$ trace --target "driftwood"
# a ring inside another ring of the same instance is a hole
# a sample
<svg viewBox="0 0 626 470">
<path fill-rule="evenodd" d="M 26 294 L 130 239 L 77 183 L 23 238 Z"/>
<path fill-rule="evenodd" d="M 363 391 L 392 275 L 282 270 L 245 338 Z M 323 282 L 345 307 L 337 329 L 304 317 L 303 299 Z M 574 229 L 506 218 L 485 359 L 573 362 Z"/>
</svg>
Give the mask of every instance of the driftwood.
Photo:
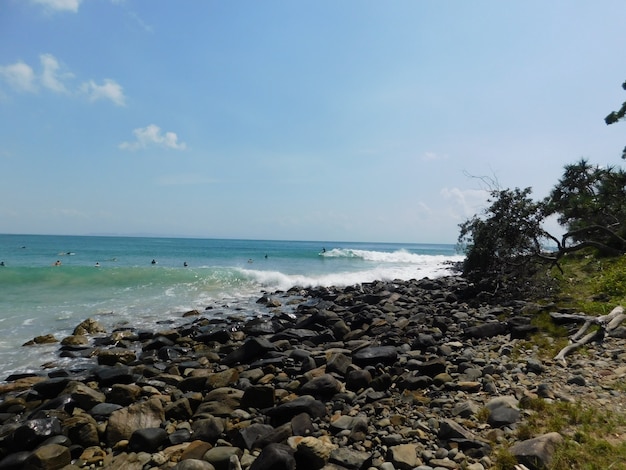
<svg viewBox="0 0 626 470">
<path fill-rule="evenodd" d="M 570 344 L 562 349 L 553 359 L 563 366 L 567 366 L 565 356 L 584 345 L 594 341 L 600 341 L 614 330 L 626 319 L 626 315 L 622 306 L 617 306 L 609 314 L 597 317 L 593 317 L 582 314 L 572 314 L 552 313 L 551 317 L 555 320 L 560 322 L 564 321 L 583 322 L 583 326 L 573 335 L 570 338 Z M 598 329 L 587 333 L 590 327 L 596 325 Z"/>
</svg>

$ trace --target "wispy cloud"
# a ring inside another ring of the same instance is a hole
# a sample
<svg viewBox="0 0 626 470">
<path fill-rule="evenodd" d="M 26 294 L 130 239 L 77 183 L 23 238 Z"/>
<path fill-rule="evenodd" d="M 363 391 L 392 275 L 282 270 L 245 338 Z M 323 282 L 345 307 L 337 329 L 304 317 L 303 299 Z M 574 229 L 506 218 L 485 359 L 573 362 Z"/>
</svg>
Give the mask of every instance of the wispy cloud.
<svg viewBox="0 0 626 470">
<path fill-rule="evenodd" d="M 187 145 L 183 142 L 179 142 L 177 134 L 173 132 L 167 132 L 163 133 L 157 125 L 151 124 L 146 127 L 133 130 L 136 140 L 131 142 L 122 142 L 119 146 L 120 149 L 129 150 L 136 150 L 154 146 L 179 150 L 184 150 Z"/>
<path fill-rule="evenodd" d="M 40 79 L 42 85 L 46 88 L 59 93 L 69 93 L 62 80 L 73 77 L 73 74 L 69 73 L 70 72 L 59 74 L 60 66 L 56 58 L 51 54 L 42 54 L 40 57 L 42 68 L 42 73 Z"/>
<path fill-rule="evenodd" d="M 56 11 L 67 11 L 75 13 L 78 12 L 79 7 L 82 1 L 83 0 L 30 0 L 34 3 L 43 6 L 49 10 Z"/>
<path fill-rule="evenodd" d="M 472 189 L 468 190 L 464 190 L 457 188 L 449 188 L 445 187 L 440 192 L 440 193 L 444 199 L 452 202 L 453 206 L 451 210 L 456 217 L 471 217 L 478 212 L 486 204 L 489 194 L 487 190 L 478 190 Z"/>
<path fill-rule="evenodd" d="M 0 79 L 8 84 L 10 88 L 16 91 L 34 93 L 42 88 L 56 93 L 71 94 L 83 94 L 87 96 L 89 101 L 108 100 L 119 106 L 124 106 L 126 100 L 122 86 L 112 79 L 104 79 L 101 85 L 92 80 L 84 81 L 78 88 L 70 87 L 69 80 L 74 78 L 74 74 L 64 69 L 54 55 L 47 53 L 40 55 L 41 72 L 37 74 L 31 66 L 21 61 L 0 67 Z"/>
<path fill-rule="evenodd" d="M 122 88 L 118 83 L 111 79 L 104 79 L 103 84 L 99 85 L 93 80 L 86 82 L 81 85 L 81 91 L 87 94 L 90 101 L 105 100 L 110 100 L 118 106 L 125 106 L 125 101 L 126 99 Z"/>
<path fill-rule="evenodd" d="M 16 91 L 29 92 L 36 92 L 37 90 L 36 77 L 32 67 L 20 61 L 13 64 L 4 66 L 0 66 L 0 75 L 8 85 Z"/>
</svg>

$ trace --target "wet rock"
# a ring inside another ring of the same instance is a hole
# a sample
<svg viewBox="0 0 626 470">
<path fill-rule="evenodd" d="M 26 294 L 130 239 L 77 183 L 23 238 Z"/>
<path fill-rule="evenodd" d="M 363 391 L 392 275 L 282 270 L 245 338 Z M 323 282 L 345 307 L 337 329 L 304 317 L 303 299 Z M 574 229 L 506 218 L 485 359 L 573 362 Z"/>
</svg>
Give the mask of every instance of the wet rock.
<svg viewBox="0 0 626 470">
<path fill-rule="evenodd" d="M 106 433 L 106 441 L 109 445 L 113 445 L 123 439 L 130 439 L 132 433 L 138 429 L 155 427 L 159 427 L 165 418 L 163 408 L 161 402 L 158 398 L 151 398 L 149 400 L 131 405 L 113 412 L 109 418 Z"/>
<path fill-rule="evenodd" d="M 37 469 L 50 470 L 60 469 L 71 463 L 71 457 L 69 449 L 64 446 L 56 444 L 51 444 L 47 445 L 44 445 L 36 449 L 24 462 L 24 470 L 33 470 Z"/>
<path fill-rule="evenodd" d="M 12 436 L 13 447 L 17 450 L 31 450 L 47 439 L 53 436 L 60 435 L 62 431 L 60 420 L 56 417 L 50 418 L 32 419 L 25 422 L 16 429 Z"/>
</svg>

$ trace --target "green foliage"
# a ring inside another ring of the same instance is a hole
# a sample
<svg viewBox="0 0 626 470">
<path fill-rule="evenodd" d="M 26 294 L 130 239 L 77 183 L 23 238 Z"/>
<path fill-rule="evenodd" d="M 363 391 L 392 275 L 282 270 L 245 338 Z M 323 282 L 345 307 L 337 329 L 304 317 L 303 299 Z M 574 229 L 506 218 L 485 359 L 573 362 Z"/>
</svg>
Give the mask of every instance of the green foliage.
<svg viewBox="0 0 626 470">
<path fill-rule="evenodd" d="M 466 259 L 464 265 L 464 275 L 470 278 L 483 278 L 487 276 L 503 276 L 514 267 L 514 275 L 519 275 L 523 269 L 525 258 L 541 251 L 541 241 L 546 236 L 541 226 L 543 218 L 541 205 L 530 198 L 531 188 L 522 189 L 517 188 L 513 190 L 493 190 L 489 201 L 491 204 L 486 210 L 482 217 L 476 216 L 460 225 L 459 243 L 466 248 Z"/>
<path fill-rule="evenodd" d="M 613 111 L 605 117 L 605 124 L 609 125 L 613 124 L 623 119 L 626 115 L 626 102 L 624 102 L 618 111 Z M 622 153 L 622 159 L 626 159 L 626 146 Z M 622 89 L 626 90 L 626 81 L 622 85 Z"/>
<path fill-rule="evenodd" d="M 623 223 L 626 218 L 626 174 L 623 170 L 612 167 L 603 167 L 591 165 L 587 160 L 581 158 L 579 162 L 565 166 L 563 176 L 552 190 L 549 197 L 544 201 L 546 215 L 557 214 L 559 223 L 566 227 L 572 239 L 577 242 L 592 240 L 613 249 L 624 251 L 626 244 L 623 238 L 626 234 L 626 227 Z"/>
</svg>

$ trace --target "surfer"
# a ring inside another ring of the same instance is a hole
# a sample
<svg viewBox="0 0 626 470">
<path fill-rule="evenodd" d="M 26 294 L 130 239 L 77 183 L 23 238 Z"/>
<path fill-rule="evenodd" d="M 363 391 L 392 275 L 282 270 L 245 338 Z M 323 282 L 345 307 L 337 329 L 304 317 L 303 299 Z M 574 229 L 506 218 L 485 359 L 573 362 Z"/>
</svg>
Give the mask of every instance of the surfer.
<svg viewBox="0 0 626 470">
<path fill-rule="evenodd" d="M 183 264 L 184 267 L 187 267 L 188 265 L 189 264 L 185 261 Z"/>
<path fill-rule="evenodd" d="M 100 267 L 100 263 L 98 262 L 96 262 L 95 265 L 95 267 Z"/>
<path fill-rule="evenodd" d="M 152 266 L 153 265 L 157 264 L 156 260 L 154 258 L 151 262 Z"/>
<path fill-rule="evenodd" d="M 62 264 L 60 260 L 57 260 L 54 264 L 54 266 L 61 266 L 61 264 Z"/>
<path fill-rule="evenodd" d="M 3 261 L 1 261 L 0 264 L 0 266 L 4 267 L 5 266 L 5 262 Z"/>
</svg>

